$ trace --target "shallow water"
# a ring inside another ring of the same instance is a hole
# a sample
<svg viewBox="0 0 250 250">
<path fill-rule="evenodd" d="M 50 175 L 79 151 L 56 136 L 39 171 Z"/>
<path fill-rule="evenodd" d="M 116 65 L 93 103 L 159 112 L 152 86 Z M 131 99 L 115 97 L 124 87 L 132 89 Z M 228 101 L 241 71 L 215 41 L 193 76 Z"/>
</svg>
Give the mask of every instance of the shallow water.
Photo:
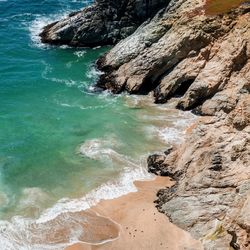
<svg viewBox="0 0 250 250">
<path fill-rule="evenodd" d="M 94 68 L 94 61 L 109 48 L 83 49 L 76 49 L 65 47 L 55 47 L 45 46 L 40 43 L 38 34 L 42 26 L 69 12 L 83 7 L 83 1 L 71 0 L 47 0 L 41 1 L 21 0 L 0 1 L 0 56 L 1 60 L 0 69 L 0 232 L 0 249 L 61 249 L 62 240 L 52 241 L 53 246 L 45 247 L 40 244 L 49 243 L 45 233 L 51 227 L 52 219 L 69 212 L 76 212 L 87 208 L 101 199 L 113 198 L 130 191 L 135 191 L 133 180 L 143 178 L 152 178 L 145 169 L 145 160 L 148 153 L 160 150 L 171 142 L 181 140 L 184 128 L 193 118 L 191 114 L 178 112 L 170 105 L 154 105 L 150 97 L 114 96 L 106 92 L 102 93 L 93 92 L 93 85 L 99 74 Z M 58 227 L 64 225 L 61 221 L 56 223 Z M 78 239 L 71 236 L 68 241 Z"/>
</svg>

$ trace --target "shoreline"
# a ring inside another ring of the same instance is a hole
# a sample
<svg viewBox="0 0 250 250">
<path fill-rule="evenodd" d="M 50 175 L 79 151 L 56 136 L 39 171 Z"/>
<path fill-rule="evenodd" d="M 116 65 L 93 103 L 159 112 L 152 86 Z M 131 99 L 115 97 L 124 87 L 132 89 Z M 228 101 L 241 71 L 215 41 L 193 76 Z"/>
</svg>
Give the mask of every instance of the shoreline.
<svg viewBox="0 0 250 250">
<path fill-rule="evenodd" d="M 96 62 L 97 68 L 104 73 L 97 83 L 98 87 L 110 90 L 114 93 L 120 93 L 125 90 L 132 94 L 144 94 L 153 93 L 155 103 L 164 103 L 176 96 L 180 96 L 176 108 L 183 110 L 192 110 L 197 114 L 203 116 L 197 126 L 190 128 L 190 136 L 177 148 L 172 148 L 171 152 L 152 156 L 151 172 L 169 176 L 176 180 L 176 186 L 172 188 L 166 177 L 158 177 L 153 181 L 135 182 L 138 188 L 137 193 L 130 193 L 114 199 L 101 201 L 95 206 L 76 215 L 84 221 L 88 214 L 90 219 L 85 226 L 86 231 L 82 230 L 78 241 L 94 242 L 90 244 L 78 243 L 66 248 L 68 250 L 99 249 L 203 249 L 202 245 L 207 249 L 248 249 L 249 243 L 249 208 L 250 204 L 249 187 L 249 130 L 250 118 L 249 107 L 249 54 L 249 7 L 245 5 L 238 8 L 230 8 L 231 12 L 223 11 L 220 16 L 204 13 L 205 4 L 210 0 L 180 1 L 175 4 L 165 6 L 161 13 L 135 31 L 128 32 L 125 36 L 117 39 L 116 35 L 106 31 L 113 39 L 112 44 L 121 39 L 119 43 Z M 44 28 L 44 33 L 40 34 L 43 42 L 57 45 L 66 43 L 72 46 L 96 45 L 96 41 L 86 38 L 89 30 L 89 23 L 85 17 L 93 17 L 84 11 Z M 80 34 L 86 35 L 74 40 L 75 25 L 72 32 L 67 22 L 74 20 L 79 25 L 82 15 L 84 25 L 80 25 Z M 192 236 L 203 241 L 194 241 L 189 234 L 181 229 L 190 232 Z M 154 205 L 155 196 L 158 190 L 157 208 Z M 93 25 L 102 28 L 98 22 Z M 169 222 L 168 217 L 173 221 L 174 225 Z M 68 228 L 69 233 L 75 229 Z M 65 42 L 65 33 L 68 37 Z M 163 213 L 157 213 L 157 209 Z"/>
<path fill-rule="evenodd" d="M 66 248 L 66 250 L 108 249 L 116 249 L 123 250 L 131 248 L 134 249 L 169 249 L 173 250 L 182 249 L 202 249 L 201 244 L 199 241 L 193 239 L 188 232 L 182 230 L 170 222 L 166 216 L 158 211 L 154 204 L 158 190 L 162 188 L 171 187 L 174 183 L 170 178 L 157 176 L 154 180 L 136 181 L 134 183 L 138 190 L 137 192 L 129 193 L 118 198 L 107 200 L 103 200 L 93 207 L 85 212 L 93 212 L 97 215 L 107 219 L 117 225 L 117 227 L 113 227 L 111 231 L 106 231 L 106 236 L 112 232 L 109 239 L 97 244 L 81 243 L 76 243 Z M 159 227 L 159 221 L 161 221 L 161 225 Z"/>
</svg>

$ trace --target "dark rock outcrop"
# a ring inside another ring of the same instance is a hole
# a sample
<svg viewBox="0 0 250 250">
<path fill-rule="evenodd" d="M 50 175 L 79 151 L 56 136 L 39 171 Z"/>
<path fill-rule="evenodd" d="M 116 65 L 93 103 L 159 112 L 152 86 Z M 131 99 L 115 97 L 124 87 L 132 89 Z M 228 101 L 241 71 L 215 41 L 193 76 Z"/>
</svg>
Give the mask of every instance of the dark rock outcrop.
<svg viewBox="0 0 250 250">
<path fill-rule="evenodd" d="M 81 11 L 71 14 L 63 20 L 51 24 L 45 27 L 43 31 L 40 35 L 43 42 L 53 44 L 64 44 L 72 46 L 80 46 L 93 47 L 101 45 L 108 45 L 113 44 L 133 33 L 141 23 L 155 15 L 158 10 L 167 5 L 168 0 L 96 0 L 93 5 L 85 8 Z"/>
</svg>

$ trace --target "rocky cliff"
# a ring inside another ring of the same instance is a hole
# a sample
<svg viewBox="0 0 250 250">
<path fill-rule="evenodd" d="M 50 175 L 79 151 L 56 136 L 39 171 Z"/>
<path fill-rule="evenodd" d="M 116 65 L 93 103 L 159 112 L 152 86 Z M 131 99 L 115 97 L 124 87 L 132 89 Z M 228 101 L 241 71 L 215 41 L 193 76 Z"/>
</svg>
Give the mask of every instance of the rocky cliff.
<svg viewBox="0 0 250 250">
<path fill-rule="evenodd" d="M 193 126 L 188 129 L 185 142 L 165 154 L 152 155 L 148 159 L 149 171 L 160 175 L 169 176 L 177 181 L 172 188 L 159 191 L 156 203 L 159 210 L 169 216 L 173 223 L 190 232 L 196 239 L 200 239 L 203 243 L 205 249 L 242 249 L 249 249 L 250 245 L 250 125 L 250 111 L 249 78 L 245 78 L 245 82 L 248 82 L 248 91 L 243 84 L 240 92 L 243 94 L 238 95 L 237 103 L 231 112 L 227 113 L 221 110 L 211 117 L 201 117 Z M 236 89 L 228 89 L 230 96 L 224 96 L 230 103 L 230 99 Z M 215 102 L 217 102 L 216 109 L 220 106 L 221 102 L 218 98 L 209 108 L 214 108 Z M 224 101 L 224 108 L 231 109 L 231 104 Z M 248 65 L 248 73 L 250 69 Z"/>
<path fill-rule="evenodd" d="M 139 25 L 147 19 L 152 17 L 159 9 L 164 7 L 169 0 L 96 0 L 92 5 L 78 12 L 72 13 L 65 19 L 51 24 L 45 27 L 43 31 L 40 35 L 43 42 L 53 44 L 64 44 L 72 46 L 80 46 L 93 47 L 103 45 L 110 45 L 115 43 L 133 33 Z"/>
<path fill-rule="evenodd" d="M 159 191 L 156 203 L 159 210 L 169 216 L 173 223 L 191 232 L 194 237 L 202 241 L 205 249 L 221 250 L 226 249 L 250 249 L 250 83 L 250 6 L 246 2 L 238 8 L 239 3 L 248 1 L 232 1 L 232 10 L 226 0 L 226 9 L 213 9 L 210 4 L 218 0 L 174 0 L 170 1 L 118 1 L 115 8 L 100 7 L 117 1 L 98 1 L 91 7 L 64 20 L 46 27 L 42 37 L 44 41 L 54 43 L 65 43 L 77 45 L 110 44 L 124 38 L 97 62 L 97 66 L 104 72 L 97 84 L 100 88 L 109 89 L 115 93 L 126 91 L 132 94 L 153 94 L 157 103 L 163 103 L 175 97 L 177 109 L 192 110 L 201 117 L 188 131 L 185 142 L 168 150 L 162 154 L 150 156 L 148 160 L 149 170 L 153 173 L 171 177 L 177 181 L 172 188 Z M 93 17 L 98 8 L 107 11 L 108 25 L 99 25 L 98 15 Z M 121 4 L 126 11 L 119 15 L 118 27 L 114 23 L 109 11 L 120 9 Z M 136 2 L 140 8 L 127 8 Z M 128 18 L 123 20 L 124 13 L 131 13 Z M 77 25 L 79 17 L 81 25 Z M 138 14 L 140 18 L 136 22 Z M 150 10 L 146 7 L 151 5 Z"/>
</svg>

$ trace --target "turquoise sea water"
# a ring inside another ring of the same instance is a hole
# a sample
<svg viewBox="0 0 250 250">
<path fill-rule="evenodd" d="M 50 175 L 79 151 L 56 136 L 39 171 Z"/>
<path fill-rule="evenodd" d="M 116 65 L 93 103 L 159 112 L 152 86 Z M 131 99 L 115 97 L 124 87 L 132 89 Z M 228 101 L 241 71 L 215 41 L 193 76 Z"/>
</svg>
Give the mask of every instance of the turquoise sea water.
<svg viewBox="0 0 250 250">
<path fill-rule="evenodd" d="M 66 211 L 84 209 L 86 204 L 102 198 L 111 198 L 133 189 L 132 184 L 133 179 L 151 177 L 146 174 L 144 161 L 146 156 L 151 152 L 159 150 L 182 134 L 182 129 L 190 118 L 166 105 L 158 106 L 153 104 L 149 97 L 114 96 L 106 92 L 102 93 L 94 93 L 92 87 L 99 74 L 94 67 L 95 60 L 109 48 L 83 49 L 76 49 L 65 47 L 51 47 L 40 44 L 38 34 L 42 26 L 74 10 L 78 10 L 91 1 L 65 0 L 45 0 L 41 1 L 27 0 L 0 0 L 0 155 L 0 239 L 1 249 L 16 249 L 18 243 L 18 249 L 46 249 L 42 248 L 27 247 L 22 239 L 13 241 L 11 237 L 12 233 L 23 232 L 23 238 L 28 237 L 25 233 L 25 227 L 20 226 L 25 218 L 33 220 L 40 217 L 42 213 L 47 219 Z M 181 118 L 183 122 L 177 122 Z"/>
</svg>

